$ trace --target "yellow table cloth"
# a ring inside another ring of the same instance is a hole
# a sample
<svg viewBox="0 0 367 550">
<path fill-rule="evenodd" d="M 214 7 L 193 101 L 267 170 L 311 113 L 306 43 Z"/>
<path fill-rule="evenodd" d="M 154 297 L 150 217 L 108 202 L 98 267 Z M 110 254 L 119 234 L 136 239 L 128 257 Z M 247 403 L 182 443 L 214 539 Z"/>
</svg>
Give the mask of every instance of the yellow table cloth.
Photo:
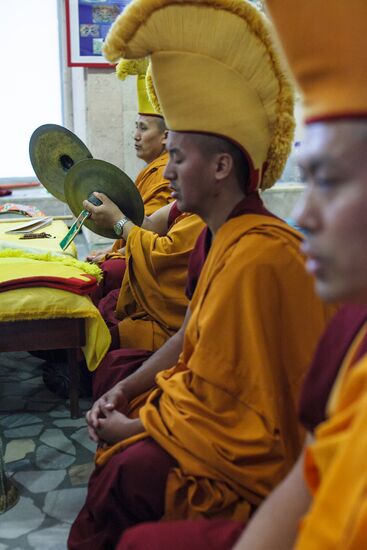
<svg viewBox="0 0 367 550">
<path fill-rule="evenodd" d="M 73 242 L 64 252 L 61 248 L 59 244 L 62 239 L 66 234 L 68 230 L 67 225 L 62 220 L 53 221 L 52 224 L 42 228 L 38 232 L 43 232 L 51 234 L 51 238 L 38 239 L 21 239 L 22 234 L 15 234 L 5 233 L 7 231 L 25 223 L 25 222 L 14 219 L 14 221 L 6 222 L 2 221 L 0 216 L 0 250 L 10 248 L 24 250 L 35 253 L 51 253 L 57 255 L 64 255 L 76 258 L 77 256 L 77 250 Z M 32 221 L 31 217 L 28 221 Z"/>
<path fill-rule="evenodd" d="M 40 319 L 68 318 L 84 318 L 86 322 L 86 344 L 82 349 L 90 372 L 96 369 L 109 349 L 111 339 L 109 331 L 97 308 L 93 304 L 89 297 L 76 294 L 68 291 L 39 286 L 41 287 L 20 288 L 0 293 L 0 322 L 21 321 Z M 8 227 L 13 227 L 17 224 L 11 222 L 0 224 L 0 280 L 36 275 L 40 273 L 65 277 L 80 276 L 84 272 L 94 276 L 99 279 L 101 275 L 100 269 L 96 266 L 75 260 L 77 253 L 74 243 L 70 246 L 65 255 L 59 246 L 59 242 L 67 232 L 67 225 L 61 221 L 57 221 L 41 230 L 51 234 L 54 238 L 49 239 L 19 240 L 20 234 L 14 235 L 4 233 Z"/>
</svg>

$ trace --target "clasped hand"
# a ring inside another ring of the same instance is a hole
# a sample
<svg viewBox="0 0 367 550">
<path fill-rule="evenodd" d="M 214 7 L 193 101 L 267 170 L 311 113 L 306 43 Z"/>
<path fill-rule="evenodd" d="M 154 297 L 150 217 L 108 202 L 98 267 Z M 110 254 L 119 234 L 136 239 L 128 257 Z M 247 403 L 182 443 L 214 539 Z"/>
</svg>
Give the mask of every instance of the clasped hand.
<svg viewBox="0 0 367 550">
<path fill-rule="evenodd" d="M 95 402 L 92 407 L 86 414 L 89 435 L 91 439 L 103 447 L 114 444 L 143 431 L 144 429 L 140 419 L 131 419 L 126 416 L 128 406 L 128 402 L 123 391 L 119 386 L 115 386 Z"/>
</svg>

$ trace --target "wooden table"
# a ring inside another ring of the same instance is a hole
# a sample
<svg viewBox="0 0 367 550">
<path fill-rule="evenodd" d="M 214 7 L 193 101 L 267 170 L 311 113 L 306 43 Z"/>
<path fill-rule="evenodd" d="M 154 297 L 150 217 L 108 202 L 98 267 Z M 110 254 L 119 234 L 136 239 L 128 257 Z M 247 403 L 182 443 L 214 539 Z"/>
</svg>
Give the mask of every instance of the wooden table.
<svg viewBox="0 0 367 550">
<path fill-rule="evenodd" d="M 72 418 L 78 418 L 80 415 L 79 402 L 79 368 L 77 359 L 80 348 L 85 345 L 86 340 L 85 329 L 85 319 L 81 318 L 54 318 L 56 319 L 23 320 L 11 322 L 0 322 L 0 352 L 26 351 L 66 349 L 68 357 L 68 364 L 70 379 L 70 388 L 69 392 L 70 404 L 70 413 Z"/>
</svg>

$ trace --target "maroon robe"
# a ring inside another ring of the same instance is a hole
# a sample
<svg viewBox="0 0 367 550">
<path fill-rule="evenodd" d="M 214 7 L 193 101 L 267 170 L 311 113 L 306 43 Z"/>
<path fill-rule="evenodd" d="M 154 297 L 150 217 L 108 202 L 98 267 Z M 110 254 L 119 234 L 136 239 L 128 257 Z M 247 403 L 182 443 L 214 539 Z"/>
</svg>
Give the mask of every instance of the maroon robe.
<svg viewBox="0 0 367 550">
<path fill-rule="evenodd" d="M 165 489 L 168 475 L 171 469 L 177 465 L 176 461 L 151 438 L 132 444 L 123 451 L 111 457 L 107 466 L 96 467 L 90 478 L 86 502 L 72 526 L 68 541 L 68 549 L 73 550 L 85 550 L 93 548 L 114 549 L 123 532 L 129 527 L 143 522 L 158 521 L 164 513 Z M 116 350 L 108 353 L 104 361 L 95 372 L 93 384 L 94 397 L 97 398 L 107 391 L 117 382 L 136 370 L 149 355 L 143 350 Z M 272 215 L 264 207 L 258 193 L 253 193 L 238 204 L 231 213 L 229 218 L 249 213 Z M 198 261 L 191 265 L 202 266 L 205 261 L 199 256 Z M 238 521 L 234 531 L 239 534 Z"/>
<path fill-rule="evenodd" d="M 117 545 L 116 550 L 208 550 L 231 550 L 239 537 L 244 527 L 242 522 L 231 520 L 221 520 L 187 520 L 157 523 L 147 523 L 128 529 L 124 534 Z"/>
<path fill-rule="evenodd" d="M 98 307 L 99 302 L 112 291 L 121 287 L 122 282 L 126 267 L 126 260 L 122 257 L 114 257 L 106 260 L 100 264 L 100 267 L 103 272 L 103 279 L 91 296 L 94 304 Z"/>
<path fill-rule="evenodd" d="M 148 438 L 128 447 L 125 451 L 111 457 L 107 466 L 95 469 L 89 481 L 87 500 L 73 524 L 69 535 L 67 549 L 72 550 L 112 550 L 116 545 L 121 534 L 129 527 L 145 521 L 158 521 L 164 513 L 164 502 L 166 481 L 170 470 L 177 465 L 176 461 L 150 438 Z"/>
<path fill-rule="evenodd" d="M 300 399 L 299 414 L 300 421 L 308 431 L 313 432 L 317 425 L 324 421 L 326 417 L 326 407 L 329 395 L 342 363 L 349 347 L 363 324 L 367 319 L 367 306 L 349 304 L 342 307 L 331 320 L 319 343 L 303 386 Z M 355 358 L 357 361 L 367 350 L 367 338 L 362 343 Z"/>
</svg>

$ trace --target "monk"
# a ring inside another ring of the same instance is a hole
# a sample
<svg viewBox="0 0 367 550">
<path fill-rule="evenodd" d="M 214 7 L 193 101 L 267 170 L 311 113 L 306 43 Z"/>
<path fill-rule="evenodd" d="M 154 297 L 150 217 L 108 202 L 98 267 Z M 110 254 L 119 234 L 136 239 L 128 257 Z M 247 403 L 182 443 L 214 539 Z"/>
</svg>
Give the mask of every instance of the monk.
<svg viewBox="0 0 367 550">
<path fill-rule="evenodd" d="M 269 547 L 270 540 L 280 548 L 361 548 L 361 538 L 366 536 L 366 525 L 354 512 L 354 504 L 361 508 L 364 503 L 354 490 L 363 484 L 364 463 L 359 463 L 358 451 L 363 442 L 364 429 L 359 426 L 358 418 L 365 412 L 363 391 L 356 391 L 357 387 L 363 388 L 367 347 L 366 315 L 362 308 L 361 319 L 344 352 L 344 360 L 332 370 L 325 352 L 323 356 L 324 362 L 311 370 L 302 395 L 301 419 L 309 430 L 315 431 L 316 441 L 311 437 L 296 466 L 286 479 L 269 498 L 244 534 L 238 548 L 264 549 Z M 319 207 L 317 215 L 315 205 L 322 192 L 319 182 L 324 177 L 312 172 L 312 177 L 318 187 L 308 191 L 309 199 L 298 216 L 298 222 L 311 231 L 308 244 L 310 256 L 309 267 L 318 263 L 316 274 L 319 292 L 327 298 L 365 301 L 366 291 L 361 286 L 364 260 L 362 250 L 365 245 L 359 237 L 364 234 L 362 211 L 367 203 L 365 148 L 365 123 L 355 121 L 315 123 L 307 130 L 301 162 L 308 166 L 317 159 L 312 146 L 306 154 L 306 147 L 310 138 L 317 146 L 318 160 L 330 158 L 328 170 L 341 174 L 342 165 L 345 176 L 337 192 L 327 208 L 325 204 Z M 350 250 L 341 249 L 352 242 L 354 255 L 360 246 L 360 256 L 352 259 Z M 316 258 L 315 249 L 322 243 L 322 254 L 327 256 L 328 260 Z M 330 504 L 336 500 L 336 494 L 343 494 L 341 509 Z M 333 216 L 332 209 L 337 201 L 344 206 Z M 316 219 L 323 219 L 319 229 L 310 229 Z M 313 402 L 314 411 L 309 405 L 316 387 L 317 402 Z M 308 514 L 299 534 L 300 518 L 310 510 Z M 323 411 L 328 397 L 327 418 L 318 411 Z M 339 370 L 339 375 L 330 396 L 330 389 Z M 360 183 L 351 190 L 348 184 L 353 181 Z M 356 424 L 359 430 L 355 433 L 352 427 Z M 352 465 L 351 456 L 357 457 Z M 353 469 L 352 477 L 346 476 Z M 339 241 L 341 235 L 345 244 Z M 321 139 L 315 140 L 317 133 Z"/>
<path fill-rule="evenodd" d="M 317 292 L 326 300 L 361 304 L 361 312 L 357 314 L 356 330 L 346 348 L 340 371 L 329 369 L 327 356 L 320 367 L 326 380 L 320 384 L 321 374 L 311 369 L 302 398 L 301 417 L 307 428 L 313 432 L 294 469 L 264 504 L 247 529 L 236 548 L 256 550 L 272 548 L 283 549 L 331 549 L 356 550 L 365 548 L 367 537 L 366 494 L 366 417 L 367 343 L 366 320 L 362 315 L 367 303 L 367 266 L 365 253 L 367 242 L 366 212 L 367 200 L 367 105 L 365 92 L 366 72 L 366 35 L 363 29 L 367 15 L 367 4 L 355 0 L 345 3 L 323 2 L 322 7 L 311 2 L 302 4 L 302 8 L 287 0 L 269 0 L 268 4 L 290 65 L 304 95 L 306 127 L 300 162 L 307 184 L 306 194 L 297 211 L 296 220 L 309 233 L 303 247 L 308 256 L 307 269 L 315 276 Z M 314 386 L 317 390 L 316 396 L 322 404 L 328 397 L 326 418 L 319 414 L 312 415 L 307 408 Z"/>
<path fill-rule="evenodd" d="M 110 292 L 98 305 L 100 311 L 111 331 L 112 339 L 111 349 L 128 348 L 155 351 L 181 327 L 188 303 L 185 293 L 185 288 L 189 258 L 198 237 L 204 227 L 203 221 L 196 215 L 182 212 L 175 202 L 159 210 L 144 220 L 144 228 L 138 227 L 121 212 L 119 208 L 102 193 L 94 193 L 103 203 L 97 207 L 88 201 L 84 201 L 84 207 L 91 212 L 91 216 L 95 223 L 107 227 L 113 227 L 119 222 L 123 224 L 121 236 L 126 243 L 125 249 L 126 269 L 120 288 Z"/>
<path fill-rule="evenodd" d="M 167 131 L 164 119 L 156 110 L 149 99 L 145 78 L 148 62 L 147 58 L 136 61 L 131 61 L 123 59 L 116 65 L 116 76 L 122 81 L 131 76 L 136 77 L 136 85 L 138 108 L 138 113 L 134 138 L 136 156 L 147 164 L 137 176 L 135 183 L 142 197 L 146 217 L 151 216 L 155 211 L 172 202 L 172 199 L 168 185 L 168 181 L 164 179 L 163 174 L 168 158 L 165 146 Z M 107 295 L 109 291 L 120 287 L 126 266 L 123 247 L 125 243 L 119 238 L 110 249 L 91 252 L 87 257 L 88 261 L 99 263 L 104 273 L 103 283 L 99 287 L 92 297 L 96 305 L 102 297 Z"/>
<path fill-rule="evenodd" d="M 147 164 L 138 175 L 135 182 L 144 202 L 145 215 L 149 216 L 162 207 L 173 201 L 168 185 L 168 181 L 164 179 L 163 174 L 168 158 L 165 148 L 165 141 L 167 132 L 163 118 L 155 115 L 139 114 L 136 121 L 136 130 L 134 136 L 137 157 L 143 159 Z M 97 252 L 93 252 L 87 256 L 87 260 L 100 264 L 104 274 L 102 283 L 93 297 L 96 303 L 110 291 L 120 287 L 125 269 L 125 258 L 122 250 L 125 244 L 121 239 L 117 239 L 112 248 Z"/>
<path fill-rule="evenodd" d="M 72 527 L 68 543 L 71 549 L 114 547 L 126 527 L 148 520 L 191 518 L 232 518 L 245 521 L 270 490 L 281 480 L 298 456 L 303 438 L 296 421 L 296 401 L 300 380 L 330 313 L 315 296 L 312 279 L 305 273 L 303 257 L 299 250 L 301 234 L 264 210 L 257 189 L 273 184 L 284 166 L 292 139 L 292 104 L 290 88 L 277 59 L 264 19 L 250 3 L 240 1 L 219 6 L 217 2 L 166 3 L 143 0 L 131 3 L 112 27 L 104 50 L 111 61 L 119 55 L 141 56 L 151 52 L 153 82 L 169 129 L 167 148 L 170 158 L 165 172 L 180 210 L 197 213 L 207 223 L 212 241 L 185 320 L 182 352 L 173 368 L 158 373 L 145 370 L 141 386 L 125 394 L 121 383 L 118 404 L 110 409 L 101 398 L 87 415 L 90 430 L 100 444 L 96 468 L 90 479 L 87 500 Z M 213 92 L 213 81 L 223 84 L 226 93 Z M 152 388 L 143 404 L 141 392 L 144 386 Z M 204 26 L 216 31 L 202 39 Z M 225 51 L 217 47 L 226 42 Z"/>
</svg>

